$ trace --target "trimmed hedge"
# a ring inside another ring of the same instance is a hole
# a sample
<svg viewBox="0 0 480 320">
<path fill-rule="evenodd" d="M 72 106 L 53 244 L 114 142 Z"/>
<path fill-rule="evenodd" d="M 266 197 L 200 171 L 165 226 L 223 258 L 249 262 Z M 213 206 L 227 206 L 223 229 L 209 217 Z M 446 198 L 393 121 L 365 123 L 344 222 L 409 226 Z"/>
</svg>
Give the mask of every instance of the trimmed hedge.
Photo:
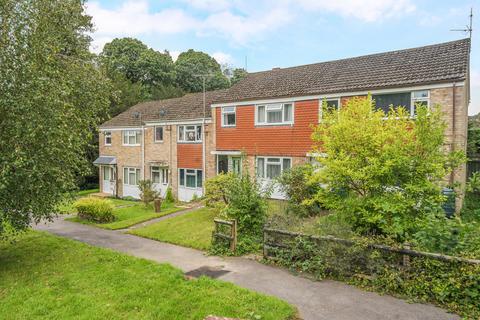
<svg viewBox="0 0 480 320">
<path fill-rule="evenodd" d="M 76 207 L 78 217 L 87 220 L 94 222 L 101 223 L 111 222 L 111 221 L 115 220 L 115 216 L 113 215 L 113 211 L 114 207 L 111 201 L 105 199 L 90 197 L 77 200 L 74 204 L 75 209 Z"/>
</svg>

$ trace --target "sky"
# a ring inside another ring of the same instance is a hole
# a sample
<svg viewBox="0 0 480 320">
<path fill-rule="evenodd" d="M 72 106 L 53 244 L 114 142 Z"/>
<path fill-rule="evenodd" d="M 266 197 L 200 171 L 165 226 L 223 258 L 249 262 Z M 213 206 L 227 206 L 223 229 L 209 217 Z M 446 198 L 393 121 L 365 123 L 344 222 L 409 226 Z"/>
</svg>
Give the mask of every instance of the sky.
<svg viewBox="0 0 480 320">
<path fill-rule="evenodd" d="M 452 29 L 464 29 L 468 23 L 469 8 L 473 7 L 474 13 L 471 60 L 471 103 L 469 109 L 469 115 L 480 113 L 480 0 L 245 0 L 241 1 L 233 0 L 89 0 L 86 4 L 87 13 L 93 17 L 95 31 L 92 35 L 92 51 L 99 53 L 104 44 L 118 37 L 136 37 L 152 48 L 160 51 L 168 50 L 174 59 L 182 52 L 190 49 L 199 50 L 210 54 L 221 64 L 246 68 L 249 72 L 269 70 L 275 67 L 287 67 L 439 43 L 468 37 L 467 33 L 450 31 Z"/>
</svg>

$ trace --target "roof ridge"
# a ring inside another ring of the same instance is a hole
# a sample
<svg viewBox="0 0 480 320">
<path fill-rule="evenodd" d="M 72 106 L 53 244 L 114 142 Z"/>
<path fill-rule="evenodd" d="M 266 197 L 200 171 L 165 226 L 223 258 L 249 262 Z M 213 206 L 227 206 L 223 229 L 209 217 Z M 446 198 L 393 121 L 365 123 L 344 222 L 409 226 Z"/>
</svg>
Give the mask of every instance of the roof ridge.
<svg viewBox="0 0 480 320">
<path fill-rule="evenodd" d="M 352 57 L 335 59 L 331 60 L 324 61 L 311 63 L 300 65 L 282 68 L 282 67 L 270 69 L 271 70 L 265 70 L 253 72 L 248 72 L 248 75 L 252 75 L 271 72 L 276 72 L 284 70 L 288 70 L 310 66 L 343 61 L 352 60 L 360 58 L 364 58 L 400 52 L 405 52 L 422 49 L 452 44 L 456 42 L 460 43 L 465 42 L 470 45 L 470 38 L 461 38 L 463 39 L 454 40 L 446 42 L 439 43 L 426 45 L 418 47 L 414 47 L 410 48 L 393 50 L 362 55 Z"/>
</svg>

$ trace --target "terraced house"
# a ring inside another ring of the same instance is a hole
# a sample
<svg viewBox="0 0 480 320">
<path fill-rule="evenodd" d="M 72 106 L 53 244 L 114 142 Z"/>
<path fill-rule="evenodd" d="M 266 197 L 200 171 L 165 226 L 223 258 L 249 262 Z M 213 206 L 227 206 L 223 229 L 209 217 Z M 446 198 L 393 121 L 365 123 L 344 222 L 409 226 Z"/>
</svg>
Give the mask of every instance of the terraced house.
<svg viewBox="0 0 480 320">
<path fill-rule="evenodd" d="M 288 68 L 277 68 L 267 71 L 251 73 L 228 90 L 208 92 L 206 100 L 207 107 L 204 113 L 202 94 L 190 94 L 180 98 L 139 104 L 101 126 L 102 136 L 98 163 L 101 169 L 102 191 L 122 196 L 138 196 L 138 179 L 151 178 L 155 182 L 159 181 L 160 188 L 170 185 L 180 200 L 189 200 L 195 194 L 202 195 L 203 180 L 220 172 L 233 171 L 240 173 L 244 165 L 241 161 L 248 161 L 248 169 L 268 184 L 288 168 L 314 159 L 316 155 L 311 154 L 311 125 L 322 120 L 322 101 L 326 100 L 329 108 L 340 108 L 351 97 L 366 97 L 369 92 L 379 108 L 388 110 L 390 106 L 405 106 L 415 117 L 415 107 L 418 103 L 429 106 L 441 104 L 447 124 L 445 149 L 465 150 L 466 146 L 468 103 L 470 98 L 469 87 L 469 69 L 470 39 L 456 41 L 414 48 Z M 465 167 L 461 166 L 448 178 L 452 182 L 465 183 Z M 283 199 L 282 193 L 276 190 L 271 197 Z"/>
</svg>

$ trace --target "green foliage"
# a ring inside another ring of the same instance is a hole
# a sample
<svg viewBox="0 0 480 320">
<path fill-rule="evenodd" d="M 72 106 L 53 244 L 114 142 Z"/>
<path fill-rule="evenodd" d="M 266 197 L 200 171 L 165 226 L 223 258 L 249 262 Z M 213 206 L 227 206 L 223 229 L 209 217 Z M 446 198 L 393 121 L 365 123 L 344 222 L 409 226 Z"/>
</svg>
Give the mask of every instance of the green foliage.
<svg viewBox="0 0 480 320">
<path fill-rule="evenodd" d="M 88 197 L 77 200 L 74 204 L 74 206 L 77 211 L 79 218 L 94 222 L 101 223 L 112 222 L 115 218 L 113 211 L 114 207 L 111 201 L 104 199 L 93 197 Z"/>
<path fill-rule="evenodd" d="M 230 80 L 232 86 L 244 78 L 248 73 L 245 69 L 241 68 L 235 68 L 233 71 L 233 75 L 231 79 Z"/>
<path fill-rule="evenodd" d="M 165 196 L 164 202 L 167 203 L 174 203 L 175 201 L 175 199 L 173 195 L 172 188 L 169 186 L 167 189 Z"/>
<path fill-rule="evenodd" d="M 205 198 L 207 207 L 215 208 L 219 212 L 227 206 L 228 202 L 228 191 L 234 177 L 234 173 L 221 173 L 209 179 L 205 182 Z"/>
<path fill-rule="evenodd" d="M 106 115 L 110 86 L 96 65 L 89 51 L 91 24 L 91 18 L 85 15 L 83 1 L 65 0 L 51 0 L 23 1 L 3 0 L 0 12 L 0 112 L 1 116 L 0 129 L 0 235 L 6 225 L 17 231 L 28 228 L 31 222 L 51 217 L 56 208 L 76 187 L 76 177 L 88 174 L 91 168 L 86 158 L 88 146 L 97 125 Z"/>
<path fill-rule="evenodd" d="M 479 156 L 480 154 L 480 116 L 478 113 L 477 115 L 469 117 L 468 126 L 467 149 L 467 154 L 470 156 Z"/>
<path fill-rule="evenodd" d="M 477 172 L 473 173 L 471 177 L 470 177 L 466 186 L 466 191 L 472 194 L 479 195 L 480 195 L 480 172 Z"/>
<path fill-rule="evenodd" d="M 282 249 L 270 249 L 270 255 L 275 257 L 278 264 L 288 267 L 297 272 L 310 274 L 319 279 L 330 278 L 344 281 L 381 292 L 408 298 L 414 301 L 434 303 L 459 314 L 469 319 L 477 319 L 480 315 L 480 265 L 475 265 L 462 262 L 446 262 L 424 257 L 410 257 L 410 267 L 402 266 L 402 255 L 391 252 L 390 253 L 369 247 L 376 239 L 358 239 L 354 245 L 348 245 L 329 240 L 317 240 L 307 237 L 300 237 L 277 240 L 286 247 Z"/>
<path fill-rule="evenodd" d="M 473 258 L 480 258 L 480 223 L 473 221 L 466 223 L 459 218 L 454 218 L 450 219 L 443 216 L 438 217 L 432 216 L 418 222 L 418 231 L 411 238 L 419 249 L 426 251 L 433 252 L 437 252 L 450 255 L 455 255 Z"/>
<path fill-rule="evenodd" d="M 321 188 L 320 184 L 315 180 L 314 173 L 315 167 L 310 164 L 304 164 L 306 165 L 296 166 L 286 171 L 278 178 L 282 191 L 287 195 L 289 203 L 289 208 L 288 210 L 294 214 L 301 216 L 312 216 L 320 213 L 322 209 L 321 203 L 317 197 L 315 197 Z"/>
<path fill-rule="evenodd" d="M 147 179 L 148 180 L 141 180 L 138 182 L 138 186 L 140 191 L 140 198 L 146 207 L 153 201 L 157 198 L 159 198 L 160 194 L 158 191 L 153 188 L 153 183 L 151 180 Z"/>
<path fill-rule="evenodd" d="M 205 53 L 191 49 L 182 53 L 181 53 L 175 63 L 175 68 L 177 76 L 177 85 L 187 92 L 201 92 L 203 89 L 203 79 L 200 75 L 206 75 L 206 91 L 225 88 L 229 87 L 229 82 L 225 75 L 223 74 L 220 66 L 214 58 Z"/>
<path fill-rule="evenodd" d="M 383 234 L 395 236 L 400 240 L 416 230 L 417 221 L 431 214 L 442 211 L 441 206 L 445 199 L 441 194 L 441 185 L 444 178 L 454 168 L 465 160 L 465 155 L 458 151 L 449 153 L 443 150 L 445 124 L 438 105 L 428 109 L 417 105 L 417 115 L 413 120 L 403 108 L 393 109 L 387 114 L 380 110 L 376 110 L 369 98 L 352 98 L 338 111 L 324 110 L 322 122 L 314 129 L 313 140 L 317 145 L 316 151 L 326 153 L 328 157 L 320 157 L 316 160 L 325 167 L 316 173 L 317 179 L 328 187 L 324 189 L 320 189 L 316 196 L 327 208 L 347 214 L 356 231 L 365 234 Z"/>
<path fill-rule="evenodd" d="M 141 83 L 144 85 L 151 85 L 162 84 L 166 85 L 173 84 L 175 79 L 175 74 L 173 60 L 168 52 L 162 53 L 149 48 L 138 39 L 130 38 L 117 38 L 105 45 L 100 56 L 100 61 L 106 68 L 109 75 L 118 73 L 122 74 L 133 83 Z"/>
</svg>

